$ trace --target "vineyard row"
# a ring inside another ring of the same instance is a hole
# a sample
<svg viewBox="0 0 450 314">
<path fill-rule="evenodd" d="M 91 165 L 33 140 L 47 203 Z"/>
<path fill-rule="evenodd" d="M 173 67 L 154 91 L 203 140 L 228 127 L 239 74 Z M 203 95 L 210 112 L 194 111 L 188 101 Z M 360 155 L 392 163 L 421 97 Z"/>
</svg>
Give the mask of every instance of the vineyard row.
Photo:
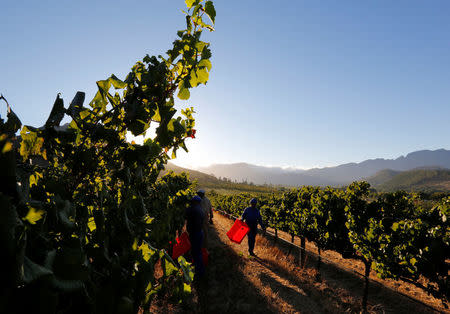
<svg viewBox="0 0 450 314">
<path fill-rule="evenodd" d="M 368 280 L 371 269 L 380 277 L 411 282 L 442 301 L 446 305 L 449 293 L 449 279 L 448 275 L 450 255 L 450 230 L 448 220 L 450 209 L 450 197 L 443 198 L 431 207 L 425 206 L 417 195 L 400 191 L 375 195 L 370 194 L 370 185 L 366 182 L 354 182 L 345 190 L 329 188 L 324 189 L 308 186 L 288 191 L 282 194 L 258 195 L 258 204 L 265 223 L 269 227 L 289 233 L 292 237 L 296 236 L 300 237 L 303 250 L 307 239 L 317 245 L 319 257 L 323 250 L 331 250 L 339 253 L 344 258 L 357 258 L 365 264 L 365 286 L 363 300 L 363 307 L 367 306 Z M 240 216 L 244 208 L 248 206 L 249 199 L 256 196 L 244 193 L 236 195 L 222 195 L 211 192 L 211 200 L 214 206 L 234 216 Z M 304 263 L 303 256 L 300 263 Z"/>
</svg>

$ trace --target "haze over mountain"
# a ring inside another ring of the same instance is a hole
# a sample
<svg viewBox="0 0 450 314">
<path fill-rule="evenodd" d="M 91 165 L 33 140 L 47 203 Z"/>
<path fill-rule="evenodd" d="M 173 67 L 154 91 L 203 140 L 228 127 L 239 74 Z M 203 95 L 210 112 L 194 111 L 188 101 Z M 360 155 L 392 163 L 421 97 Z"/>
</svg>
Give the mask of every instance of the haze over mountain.
<svg viewBox="0 0 450 314">
<path fill-rule="evenodd" d="M 359 163 L 348 163 L 333 167 L 319 168 L 315 168 L 307 170 L 290 169 L 286 169 L 279 167 L 267 167 L 254 165 L 246 163 L 224 164 L 216 164 L 206 167 L 202 167 L 198 169 L 202 172 L 215 175 L 217 177 L 224 177 L 239 181 L 248 181 L 257 184 L 275 184 L 295 186 L 300 185 L 344 185 L 356 180 L 360 180 L 375 175 L 378 171 L 388 169 L 395 171 L 404 171 L 424 167 L 433 167 L 450 168 L 450 150 L 442 149 L 436 150 L 423 150 L 410 153 L 405 156 L 401 156 L 395 159 L 385 159 L 379 158 L 366 160 Z"/>
</svg>

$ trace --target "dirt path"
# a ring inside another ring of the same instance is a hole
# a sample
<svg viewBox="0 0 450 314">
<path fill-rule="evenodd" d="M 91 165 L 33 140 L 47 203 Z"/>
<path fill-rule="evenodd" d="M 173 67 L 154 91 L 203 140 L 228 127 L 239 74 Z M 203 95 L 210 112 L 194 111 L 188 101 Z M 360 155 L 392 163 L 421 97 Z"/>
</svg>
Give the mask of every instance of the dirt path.
<svg viewBox="0 0 450 314">
<path fill-rule="evenodd" d="M 255 251 L 259 258 L 249 257 L 247 251 L 247 243 L 245 239 L 241 244 L 236 244 L 229 241 L 226 234 L 233 222 L 217 214 L 214 220 L 215 224 L 209 231 L 209 243 L 210 261 L 205 278 L 193 289 L 196 296 L 196 311 L 200 313 L 318 313 L 355 312 L 358 310 L 349 302 L 338 300 L 328 291 L 326 286 L 314 283 L 314 273 L 311 275 L 299 276 L 276 262 L 278 257 L 285 254 L 279 250 L 275 250 L 265 239 L 258 236 Z"/>
</svg>

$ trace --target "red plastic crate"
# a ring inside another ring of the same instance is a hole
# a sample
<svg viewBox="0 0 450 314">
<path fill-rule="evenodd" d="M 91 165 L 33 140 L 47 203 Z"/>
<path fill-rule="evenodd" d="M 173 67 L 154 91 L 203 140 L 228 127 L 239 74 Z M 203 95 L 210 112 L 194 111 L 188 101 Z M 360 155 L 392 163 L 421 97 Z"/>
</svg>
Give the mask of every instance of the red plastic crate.
<svg viewBox="0 0 450 314">
<path fill-rule="evenodd" d="M 190 244 L 188 233 L 184 232 L 175 240 L 176 242 L 173 247 L 172 253 L 172 257 L 173 259 L 177 259 L 178 257 L 183 255 L 188 252 L 191 248 L 191 242 Z"/>
<path fill-rule="evenodd" d="M 206 267 L 208 263 L 209 253 L 206 248 L 201 248 L 201 252 L 202 256 L 203 265 Z M 192 263 L 194 263 L 194 261 L 192 258 Z"/>
<path fill-rule="evenodd" d="M 201 249 L 202 253 L 202 257 L 203 263 L 205 267 L 207 266 L 208 262 L 209 253 L 206 248 L 203 248 Z"/>
<path fill-rule="evenodd" d="M 227 233 L 227 235 L 231 241 L 240 244 L 249 231 L 250 229 L 246 223 L 241 221 L 242 220 L 237 219 L 232 227 Z"/>
</svg>

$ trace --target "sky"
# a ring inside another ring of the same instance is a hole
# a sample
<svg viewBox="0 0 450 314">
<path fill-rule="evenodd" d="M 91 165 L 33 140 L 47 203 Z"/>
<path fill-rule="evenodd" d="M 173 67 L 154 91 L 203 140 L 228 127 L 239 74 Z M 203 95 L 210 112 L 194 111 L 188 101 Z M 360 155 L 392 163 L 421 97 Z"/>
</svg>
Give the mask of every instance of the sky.
<svg viewBox="0 0 450 314">
<path fill-rule="evenodd" d="M 216 32 L 204 34 L 203 40 L 211 43 L 213 66 L 208 84 L 192 90 L 189 101 L 176 100 L 177 109 L 193 106 L 196 112 L 196 139 L 186 141 L 190 153 L 179 152 L 175 164 L 193 168 L 216 163 L 248 162 L 259 165 L 304 168 L 331 166 L 373 158 L 395 158 L 420 149 L 450 149 L 450 4 L 447 0 L 424 1 L 356 1 L 296 1 L 216 0 Z M 76 1 L 60 0 L 56 1 L 0 1 L 0 91 L 7 99 L 24 124 L 38 126 L 45 123 L 57 93 L 61 93 L 67 106 L 77 91 L 86 91 L 88 101 L 95 95 L 95 82 L 114 74 L 123 80 L 132 65 L 146 55 L 165 54 L 176 37 L 176 31 L 184 28 L 184 0 Z M 7 108 L 1 103 L 0 115 L 4 116 Z"/>
</svg>

